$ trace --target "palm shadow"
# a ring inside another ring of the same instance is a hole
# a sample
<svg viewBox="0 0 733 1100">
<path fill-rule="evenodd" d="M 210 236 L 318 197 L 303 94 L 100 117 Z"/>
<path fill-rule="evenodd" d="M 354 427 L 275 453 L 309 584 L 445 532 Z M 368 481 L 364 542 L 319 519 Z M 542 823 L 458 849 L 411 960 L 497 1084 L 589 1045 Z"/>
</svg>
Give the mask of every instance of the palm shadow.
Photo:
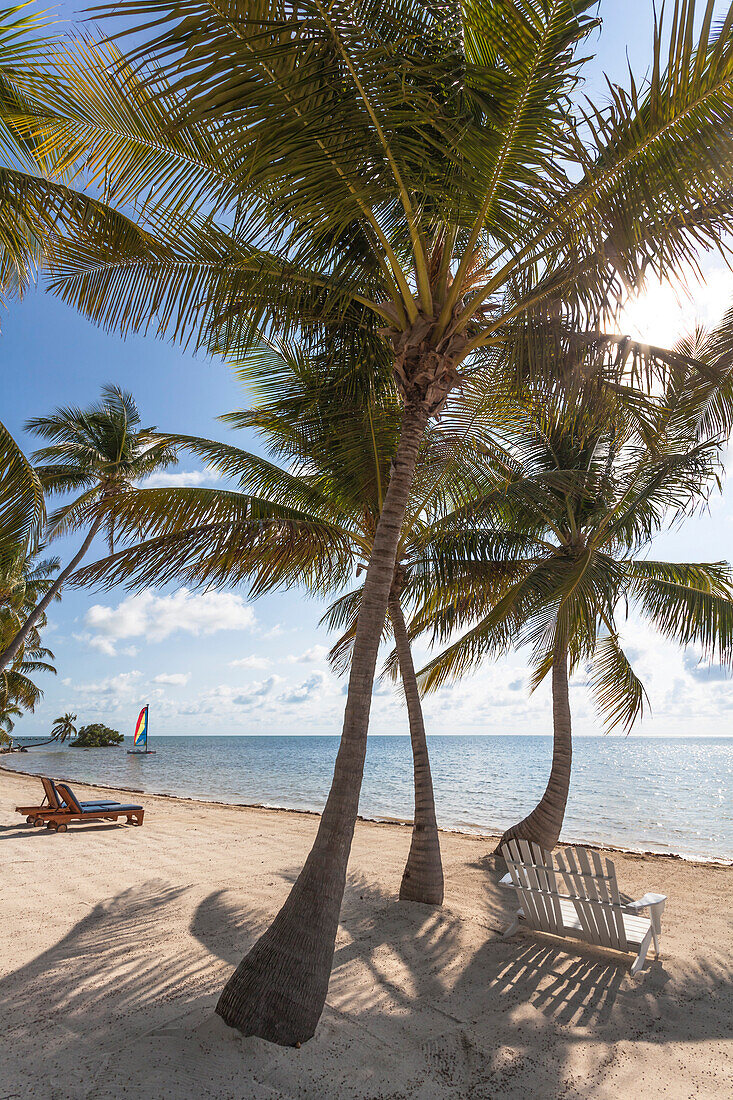
<svg viewBox="0 0 733 1100">
<path fill-rule="evenodd" d="M 628 963 L 525 934 L 502 940 L 492 924 L 507 917 L 513 897 L 490 880 L 486 885 L 486 923 L 460 911 L 400 902 L 360 874 L 349 877 L 326 1010 L 314 1039 L 297 1052 L 238 1037 L 213 1018 L 214 1002 L 226 978 L 274 915 L 252 906 L 240 891 L 214 891 L 197 904 L 187 929 L 180 918 L 189 888 L 151 881 L 98 903 L 53 946 L 0 980 L 0 1011 L 7 1062 L 23 1096 L 55 1095 L 110 1100 L 113 1096 L 196 1095 L 214 1100 L 308 1096 L 331 1100 L 395 1100 L 422 1096 L 484 1100 L 533 1095 L 541 1058 L 541 1096 L 565 1095 L 573 1069 L 573 1051 L 582 1043 L 587 1064 L 610 1064 L 619 1046 L 642 1039 L 646 1058 L 655 1047 L 662 1065 L 669 1042 L 700 1043 L 724 1038 L 733 981 L 729 960 L 652 966 L 636 984 L 628 976 Z M 53 920 L 53 906 L 46 913 L 33 918 Z"/>
<path fill-rule="evenodd" d="M 491 878 L 486 884 L 488 919 L 482 944 L 475 946 L 475 922 L 455 911 L 399 902 L 358 874 L 349 876 L 323 1024 L 316 1036 L 331 1035 L 336 1024 L 348 1034 L 357 1034 L 366 1057 L 376 1058 L 409 1081 L 416 1057 L 421 1069 L 412 1087 L 398 1095 L 415 1096 L 428 1080 L 434 1083 L 440 1097 L 524 1097 L 536 1090 L 532 1078 L 539 1045 L 550 1052 L 543 1068 L 543 1096 L 561 1095 L 566 1088 L 566 1072 L 575 1046 L 587 1043 L 590 1059 L 599 1064 L 613 1057 L 618 1044 L 639 1040 L 657 1045 L 723 1039 L 733 979 L 729 960 L 721 958 L 675 965 L 673 975 L 662 962 L 652 962 L 637 980 L 630 978 L 630 958 L 583 944 L 524 933 L 504 940 L 496 930 L 509 922 L 513 893 L 497 886 L 498 870 Z M 267 924 L 238 911 L 230 896 L 219 890 L 200 903 L 190 930 L 210 950 L 234 968 Z M 322 1080 L 316 1090 L 330 1097 Z"/>
</svg>

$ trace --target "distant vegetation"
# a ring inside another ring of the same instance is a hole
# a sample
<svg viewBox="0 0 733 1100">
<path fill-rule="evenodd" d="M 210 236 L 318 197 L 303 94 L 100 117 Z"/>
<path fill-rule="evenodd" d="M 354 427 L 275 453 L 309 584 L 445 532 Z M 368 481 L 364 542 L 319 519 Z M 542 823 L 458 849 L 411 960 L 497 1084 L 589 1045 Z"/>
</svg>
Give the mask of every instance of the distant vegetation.
<svg viewBox="0 0 733 1100">
<path fill-rule="evenodd" d="M 101 723 L 95 723 L 83 727 L 79 730 L 77 736 L 71 743 L 75 747 L 102 747 L 122 744 L 125 736 Z"/>
</svg>

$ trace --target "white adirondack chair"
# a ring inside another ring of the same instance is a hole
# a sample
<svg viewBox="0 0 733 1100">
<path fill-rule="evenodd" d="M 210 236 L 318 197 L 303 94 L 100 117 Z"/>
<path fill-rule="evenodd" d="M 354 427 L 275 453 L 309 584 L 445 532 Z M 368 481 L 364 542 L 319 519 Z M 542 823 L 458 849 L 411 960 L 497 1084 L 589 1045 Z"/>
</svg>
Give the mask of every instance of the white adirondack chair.
<svg viewBox="0 0 733 1100">
<path fill-rule="evenodd" d="M 619 896 L 614 863 L 609 859 L 605 859 L 605 871 L 598 853 L 579 847 L 570 847 L 557 854 L 555 867 L 552 853 L 524 840 L 512 840 L 501 846 L 509 871 L 500 884 L 515 888 L 519 907 L 513 921 L 503 936 L 514 934 L 522 917 L 535 930 L 558 936 L 578 938 L 599 946 L 637 954 L 630 971 L 635 975 L 642 969 L 651 941 L 658 958 L 661 933 L 661 917 L 666 901 L 666 895 L 648 894 L 633 903 L 623 903 Z M 561 890 L 558 881 L 559 874 L 564 881 L 565 891 Z M 649 909 L 650 917 L 639 915 L 643 909 Z"/>
</svg>

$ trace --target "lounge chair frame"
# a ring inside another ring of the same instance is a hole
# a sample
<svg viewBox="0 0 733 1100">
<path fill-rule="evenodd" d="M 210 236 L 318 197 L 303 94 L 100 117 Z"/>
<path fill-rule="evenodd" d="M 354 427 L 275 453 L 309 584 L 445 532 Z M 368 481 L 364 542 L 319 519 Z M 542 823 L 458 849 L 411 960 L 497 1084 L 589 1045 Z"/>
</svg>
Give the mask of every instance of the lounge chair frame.
<svg viewBox="0 0 733 1100">
<path fill-rule="evenodd" d="M 45 824 L 55 813 L 66 810 L 59 796 L 53 778 L 40 776 L 41 781 L 44 791 L 44 799 L 40 805 L 15 807 L 15 811 L 26 816 L 26 824 L 38 827 Z M 100 799 L 80 802 L 78 803 L 83 809 L 120 804 L 112 800 Z"/>
<path fill-rule="evenodd" d="M 653 941 L 656 957 L 660 955 L 661 917 L 666 901 L 666 895 L 648 894 L 633 903 L 622 902 L 619 894 L 614 863 L 607 858 L 604 866 L 598 853 L 579 847 L 570 847 L 556 855 L 557 867 L 551 853 L 526 840 L 511 840 L 501 847 L 509 872 L 501 881 L 502 885 L 513 886 L 520 906 L 504 936 L 513 935 L 522 917 L 534 930 L 557 936 L 577 938 L 598 946 L 636 955 L 630 971 L 635 976 L 643 967 L 649 947 Z M 642 909 L 650 909 L 650 917 L 640 916 Z M 560 892 L 559 876 L 564 882 L 565 892 Z"/>
</svg>

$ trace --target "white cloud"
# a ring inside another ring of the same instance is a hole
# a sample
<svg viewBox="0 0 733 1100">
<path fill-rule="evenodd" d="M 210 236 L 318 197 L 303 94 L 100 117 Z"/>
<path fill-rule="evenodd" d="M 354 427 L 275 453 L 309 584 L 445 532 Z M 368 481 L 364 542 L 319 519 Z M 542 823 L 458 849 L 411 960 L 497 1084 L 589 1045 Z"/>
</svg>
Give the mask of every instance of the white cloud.
<svg viewBox="0 0 733 1100">
<path fill-rule="evenodd" d="M 165 684 L 176 686 L 185 686 L 188 682 L 190 678 L 190 673 L 171 673 L 167 674 L 160 674 L 154 677 L 152 683 Z"/>
<path fill-rule="evenodd" d="M 234 668 L 239 668 L 257 670 L 264 670 L 271 666 L 271 661 L 267 658 L 253 654 L 229 662 L 227 667 Z"/>
<path fill-rule="evenodd" d="M 129 694 L 132 690 L 137 688 L 137 682 L 142 674 L 138 669 L 118 674 L 105 680 L 74 685 L 74 689 L 81 694 L 97 696 L 117 696 Z"/>
<path fill-rule="evenodd" d="M 327 657 L 328 651 L 327 647 L 317 644 L 311 647 L 299 655 L 291 654 L 283 659 L 289 663 L 313 663 L 321 661 Z"/>
<path fill-rule="evenodd" d="M 202 470 L 168 472 L 162 471 L 151 475 L 138 484 L 139 488 L 195 487 L 204 484 L 212 484 L 222 479 L 221 475 L 216 471 L 210 468 Z"/>
<path fill-rule="evenodd" d="M 286 703 L 304 703 L 320 695 L 327 683 L 327 677 L 322 671 L 316 671 L 309 676 L 305 681 L 284 693 L 281 697 L 282 701 Z"/>
<path fill-rule="evenodd" d="M 178 630 L 195 635 L 209 635 L 222 630 L 252 630 L 255 624 L 254 613 L 241 596 L 231 593 L 214 592 L 195 594 L 182 588 L 173 594 L 158 597 L 150 588 L 128 597 L 115 607 L 93 605 L 86 614 L 84 623 L 91 633 L 88 643 L 108 655 L 115 655 L 118 641 L 131 638 L 139 638 L 154 642 L 160 642 Z"/>
<path fill-rule="evenodd" d="M 248 686 L 232 698 L 232 702 L 235 706 L 242 707 L 260 706 L 268 696 L 271 696 L 274 691 L 282 682 L 281 678 L 274 675 L 261 682 L 255 682 Z"/>
</svg>

